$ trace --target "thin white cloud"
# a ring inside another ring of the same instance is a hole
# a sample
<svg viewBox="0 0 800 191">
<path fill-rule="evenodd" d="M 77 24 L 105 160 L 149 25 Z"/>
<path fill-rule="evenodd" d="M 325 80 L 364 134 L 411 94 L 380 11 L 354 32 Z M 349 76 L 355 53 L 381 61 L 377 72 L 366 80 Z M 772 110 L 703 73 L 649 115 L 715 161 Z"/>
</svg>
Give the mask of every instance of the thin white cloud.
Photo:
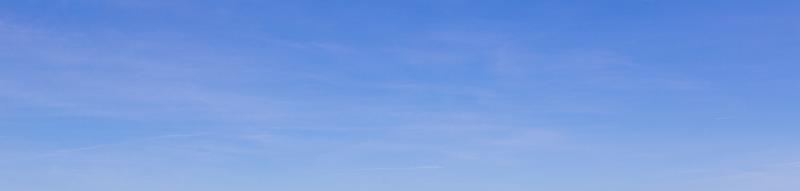
<svg viewBox="0 0 800 191">
<path fill-rule="evenodd" d="M 369 168 L 358 169 L 354 171 L 362 171 L 360 172 L 369 171 L 402 171 L 423 170 L 427 170 L 442 169 L 446 168 L 444 166 L 436 165 L 425 165 L 421 166 L 403 167 L 389 167 Z"/>
<path fill-rule="evenodd" d="M 47 152 L 40 156 L 46 157 L 77 153 L 97 150 L 109 148 L 117 146 L 127 145 L 132 144 L 142 144 L 140 143 L 155 141 L 171 139 L 180 139 L 196 137 L 204 135 L 204 133 L 195 133 L 191 134 L 171 134 L 155 136 L 136 139 L 121 141 L 117 142 L 105 143 L 80 147 L 74 148 L 68 148 L 55 150 Z"/>
</svg>

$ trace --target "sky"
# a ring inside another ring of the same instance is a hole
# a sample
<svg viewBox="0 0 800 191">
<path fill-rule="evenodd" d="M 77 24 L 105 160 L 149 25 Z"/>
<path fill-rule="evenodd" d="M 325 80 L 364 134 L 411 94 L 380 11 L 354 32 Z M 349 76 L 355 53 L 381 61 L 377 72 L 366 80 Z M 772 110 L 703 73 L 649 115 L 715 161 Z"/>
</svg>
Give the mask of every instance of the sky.
<svg viewBox="0 0 800 191">
<path fill-rule="evenodd" d="M 800 75 L 800 1 L 688 0 L 530 1 L 410 0 L 403 1 L 107 0 L 0 0 L 0 189 L 31 191 L 321 191 L 736 191 L 795 191 L 800 189 L 800 117 Z"/>
</svg>

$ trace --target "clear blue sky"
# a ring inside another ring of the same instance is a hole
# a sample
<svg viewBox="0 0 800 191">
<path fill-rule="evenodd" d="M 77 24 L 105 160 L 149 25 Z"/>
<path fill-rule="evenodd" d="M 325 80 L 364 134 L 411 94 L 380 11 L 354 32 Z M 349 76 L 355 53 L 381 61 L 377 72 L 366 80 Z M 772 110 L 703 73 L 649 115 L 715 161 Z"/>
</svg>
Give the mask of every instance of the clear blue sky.
<svg viewBox="0 0 800 191">
<path fill-rule="evenodd" d="M 551 1 L 298 1 L 80 0 L 0 0 L 0 189 L 22 191 L 412 191 L 798 191 L 800 187 L 800 126 L 800 1 L 680 0 Z"/>
</svg>

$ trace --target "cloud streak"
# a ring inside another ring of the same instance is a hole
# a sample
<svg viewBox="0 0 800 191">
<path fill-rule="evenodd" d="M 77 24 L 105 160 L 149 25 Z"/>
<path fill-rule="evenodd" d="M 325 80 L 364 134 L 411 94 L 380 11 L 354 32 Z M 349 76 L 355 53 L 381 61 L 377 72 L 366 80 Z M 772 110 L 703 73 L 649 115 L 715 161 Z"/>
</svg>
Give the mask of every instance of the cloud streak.
<svg viewBox="0 0 800 191">
<path fill-rule="evenodd" d="M 369 168 L 357 169 L 353 171 L 360 172 L 369 172 L 390 171 L 405 171 L 426 170 L 431 170 L 442 169 L 446 168 L 444 166 L 436 165 L 425 165 L 421 166 L 401 167 L 389 167 L 373 168 Z"/>
</svg>

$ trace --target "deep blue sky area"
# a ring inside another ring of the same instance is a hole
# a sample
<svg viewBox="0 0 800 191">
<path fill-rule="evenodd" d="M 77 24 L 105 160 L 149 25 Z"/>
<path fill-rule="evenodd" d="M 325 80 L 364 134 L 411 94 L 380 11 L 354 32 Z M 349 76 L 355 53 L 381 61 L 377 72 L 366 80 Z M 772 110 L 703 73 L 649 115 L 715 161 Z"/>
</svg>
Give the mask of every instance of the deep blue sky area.
<svg viewBox="0 0 800 191">
<path fill-rule="evenodd" d="M 795 191 L 800 189 L 800 100 L 800 1 L 628 0 L 602 1 L 266 1 L 244 0 L 210 1 L 168 0 L 0 0 L 0 189 L 26 191 L 251 191 L 272 190 L 295 191 L 642 191 Z"/>
</svg>

